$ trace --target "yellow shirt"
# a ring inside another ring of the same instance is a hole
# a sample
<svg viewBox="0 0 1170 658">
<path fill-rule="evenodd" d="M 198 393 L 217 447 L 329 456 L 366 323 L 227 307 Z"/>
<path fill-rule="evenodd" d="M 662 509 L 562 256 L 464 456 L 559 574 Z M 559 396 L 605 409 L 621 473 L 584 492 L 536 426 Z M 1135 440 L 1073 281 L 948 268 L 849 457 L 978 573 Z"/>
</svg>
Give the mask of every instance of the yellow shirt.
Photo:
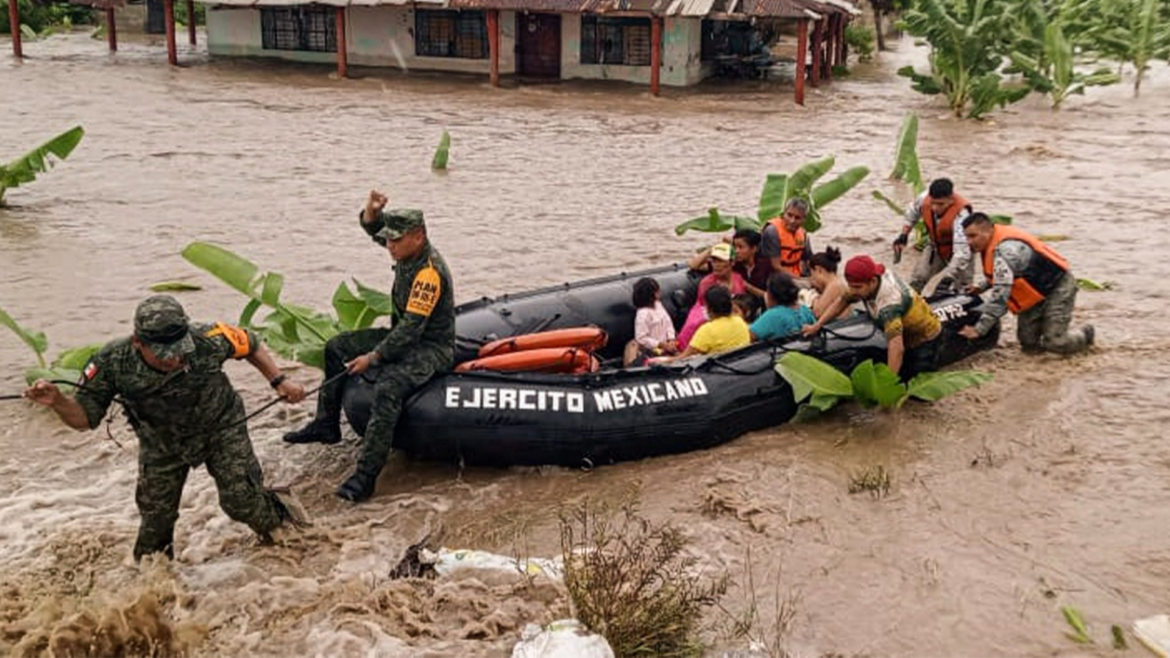
<svg viewBox="0 0 1170 658">
<path fill-rule="evenodd" d="M 703 324 L 696 332 L 688 345 L 701 353 L 710 354 L 724 352 L 748 345 L 751 341 L 749 327 L 743 319 L 735 315 L 713 319 Z"/>
</svg>

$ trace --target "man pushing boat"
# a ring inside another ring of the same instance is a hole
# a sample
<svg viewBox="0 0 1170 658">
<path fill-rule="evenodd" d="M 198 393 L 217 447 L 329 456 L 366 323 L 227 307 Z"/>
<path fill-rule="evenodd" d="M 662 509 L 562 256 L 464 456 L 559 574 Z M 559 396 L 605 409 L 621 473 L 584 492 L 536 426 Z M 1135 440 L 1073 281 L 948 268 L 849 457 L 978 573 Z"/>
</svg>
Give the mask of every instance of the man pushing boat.
<svg viewBox="0 0 1170 658">
<path fill-rule="evenodd" d="M 336 376 L 344 371 L 360 376 L 372 367 L 378 367 L 372 416 L 363 437 L 361 452 L 354 473 L 337 489 L 337 495 L 352 502 L 362 502 L 373 494 L 376 480 L 389 455 L 396 426 L 404 404 L 411 394 L 437 373 L 453 367 L 455 343 L 455 305 L 451 275 L 441 255 L 429 242 L 421 209 L 385 209 L 387 196 L 372 190 L 363 211 L 359 215 L 359 224 L 377 243 L 385 246 L 396 264 L 392 295 L 392 328 L 374 328 L 342 333 L 325 343 L 325 384 L 319 393 L 316 417 L 303 429 L 284 435 L 288 443 L 336 443 L 340 442 L 340 417 L 345 379 Z"/>
</svg>

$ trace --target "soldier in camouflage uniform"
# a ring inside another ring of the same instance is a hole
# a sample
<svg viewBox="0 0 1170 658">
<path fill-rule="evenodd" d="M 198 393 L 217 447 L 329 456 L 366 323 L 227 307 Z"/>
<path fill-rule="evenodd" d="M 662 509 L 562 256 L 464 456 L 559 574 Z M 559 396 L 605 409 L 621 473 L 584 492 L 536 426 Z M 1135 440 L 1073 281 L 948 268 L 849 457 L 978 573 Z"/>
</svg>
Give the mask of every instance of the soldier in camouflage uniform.
<svg viewBox="0 0 1170 658">
<path fill-rule="evenodd" d="M 278 394 L 289 402 L 299 402 L 305 394 L 302 386 L 285 378 L 253 332 L 225 324 L 191 324 L 179 303 L 171 296 L 155 295 L 141 302 L 136 311 L 133 336 L 109 342 L 87 363 L 74 398 L 64 396 L 54 385 L 41 379 L 25 392 L 26 397 L 53 409 L 67 425 L 79 430 L 95 428 L 104 417 L 112 401 L 120 401 L 140 441 L 136 502 L 142 519 L 134 551 L 135 560 L 145 555 L 160 552 L 174 558 L 173 537 L 183 487 L 190 469 L 205 464 L 218 489 L 220 505 L 230 518 L 248 525 L 263 538 L 291 515 L 278 494 L 264 489 L 262 472 L 249 440 L 243 403 L 221 367 L 228 358 L 245 359 L 264 375 Z"/>
<path fill-rule="evenodd" d="M 371 418 L 363 437 L 362 449 L 355 472 L 337 489 L 337 495 L 352 502 L 364 501 L 373 494 L 377 477 L 385 463 L 390 451 L 397 421 L 407 398 L 435 374 L 450 369 L 454 360 L 455 327 L 454 294 L 450 272 L 441 255 L 428 241 L 422 211 L 413 209 L 384 209 L 387 199 L 380 192 L 372 191 L 365 209 L 359 216 L 361 227 L 377 242 L 386 246 L 392 259 L 396 262 L 392 297 L 395 319 L 392 328 L 376 328 L 344 333 L 329 340 L 325 345 L 326 380 L 346 370 L 355 375 L 365 372 L 370 366 L 379 365 Z M 341 437 L 339 428 L 344 377 L 328 384 L 319 392 L 317 416 L 309 425 L 284 437 L 290 443 L 338 443 Z"/>
</svg>

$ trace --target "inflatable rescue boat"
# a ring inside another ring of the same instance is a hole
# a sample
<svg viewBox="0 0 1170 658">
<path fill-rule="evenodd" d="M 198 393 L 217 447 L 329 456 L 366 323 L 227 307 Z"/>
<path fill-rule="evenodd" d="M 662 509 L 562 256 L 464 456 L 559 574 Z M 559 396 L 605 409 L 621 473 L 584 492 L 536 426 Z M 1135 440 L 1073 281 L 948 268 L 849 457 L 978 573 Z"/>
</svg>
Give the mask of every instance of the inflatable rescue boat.
<svg viewBox="0 0 1170 658">
<path fill-rule="evenodd" d="M 631 302 L 633 282 L 648 275 L 660 284 L 662 303 L 680 327 L 694 301 L 700 276 L 681 264 L 464 303 L 457 307 L 456 370 L 434 378 L 408 400 L 396 430 L 394 447 L 416 458 L 473 464 L 590 466 L 713 447 L 749 432 L 790 421 L 798 409 L 790 385 L 773 370 L 774 361 L 787 351 L 804 351 L 846 372 L 866 359 L 885 362 L 886 340 L 867 317 L 859 316 L 831 323 L 819 336 L 758 343 L 730 352 L 661 365 L 622 369 L 622 349 L 633 336 L 635 309 Z M 944 327 L 930 355 L 908 353 L 906 366 L 912 372 L 935 369 L 996 345 L 999 327 L 975 342 L 957 335 L 958 330 L 977 321 L 980 299 L 965 294 L 930 299 L 932 309 Z M 347 383 L 342 406 L 351 425 L 360 435 L 368 423 L 376 373 L 373 369 Z"/>
</svg>

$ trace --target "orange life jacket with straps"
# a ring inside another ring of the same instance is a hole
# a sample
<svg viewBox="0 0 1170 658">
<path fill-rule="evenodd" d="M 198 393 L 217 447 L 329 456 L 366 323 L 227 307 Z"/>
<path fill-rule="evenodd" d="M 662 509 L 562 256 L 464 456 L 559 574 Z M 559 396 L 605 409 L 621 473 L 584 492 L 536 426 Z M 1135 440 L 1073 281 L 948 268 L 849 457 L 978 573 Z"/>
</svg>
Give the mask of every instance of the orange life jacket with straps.
<svg viewBox="0 0 1170 658">
<path fill-rule="evenodd" d="M 780 256 L 783 270 L 787 271 L 796 277 L 802 276 L 802 262 L 807 242 L 805 229 L 799 228 L 794 232 L 788 232 L 781 217 L 776 217 L 768 222 L 776 229 L 780 247 Z"/>
<path fill-rule="evenodd" d="M 921 215 L 932 242 L 936 254 L 942 258 L 944 262 L 949 262 L 953 254 L 954 222 L 961 211 L 971 209 L 969 202 L 958 194 L 952 194 L 953 202 L 939 218 L 935 218 L 931 203 L 933 198 L 928 195 L 923 199 L 921 206 Z"/>
<path fill-rule="evenodd" d="M 1069 270 L 1069 264 L 1063 257 L 1045 243 L 1029 233 L 1007 225 L 994 225 L 992 236 L 983 254 L 983 266 L 988 282 L 992 282 L 994 275 L 994 258 L 995 250 L 1000 243 L 1006 240 L 1017 240 L 1025 243 L 1032 249 L 1033 253 L 1023 272 L 1013 272 L 1014 278 L 1008 303 L 1009 310 L 1017 314 L 1033 307 L 1043 301 Z"/>
</svg>

